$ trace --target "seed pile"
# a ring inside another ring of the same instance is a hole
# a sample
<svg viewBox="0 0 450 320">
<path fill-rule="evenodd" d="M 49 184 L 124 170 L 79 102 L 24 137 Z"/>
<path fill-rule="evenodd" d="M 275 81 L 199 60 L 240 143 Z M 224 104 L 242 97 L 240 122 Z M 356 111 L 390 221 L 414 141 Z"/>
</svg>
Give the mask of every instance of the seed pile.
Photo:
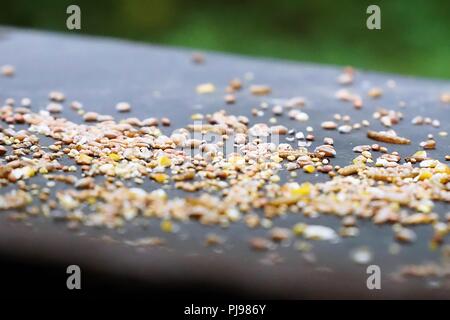
<svg viewBox="0 0 450 320">
<path fill-rule="evenodd" d="M 365 219 L 377 224 L 395 224 L 395 239 L 404 243 L 415 241 L 415 234 L 409 227 L 420 224 L 431 224 L 434 231 L 433 242 L 439 245 L 450 231 L 449 221 L 441 218 L 434 211 L 436 203 L 450 203 L 450 167 L 444 162 L 450 159 L 431 159 L 425 150 L 419 150 L 412 155 L 401 155 L 377 144 L 354 146 L 355 158 L 346 166 L 342 167 L 331 164 L 340 151 L 335 149 L 333 138 L 326 137 L 321 145 L 308 149 L 315 139 L 312 127 L 306 127 L 307 135 L 276 124 L 276 118 L 269 123 L 259 122 L 221 110 L 211 114 L 196 114 L 192 116 L 193 124 L 173 130 L 171 134 L 165 135 L 158 125 L 171 126 L 168 118 L 128 119 L 117 121 L 111 116 L 85 111 L 80 102 L 73 102 L 70 107 L 81 115 L 77 123 L 60 116 L 66 98 L 62 92 L 50 92 L 47 110 L 31 111 L 31 100 L 23 99 L 19 107 L 9 98 L 0 109 L 0 118 L 4 123 L 0 128 L 0 186 L 13 186 L 0 196 L 0 210 L 21 210 L 31 215 L 42 214 L 52 217 L 58 211 L 58 217 L 76 225 L 119 227 L 139 216 L 160 219 L 162 231 L 174 232 L 174 222 L 192 220 L 207 225 L 228 225 L 241 221 L 251 228 L 271 228 L 267 238 L 253 238 L 249 245 L 256 250 L 269 250 L 274 242 L 280 242 L 294 236 L 306 239 L 333 241 L 340 237 L 357 236 L 357 219 Z M 343 222 L 339 231 L 324 226 L 297 224 L 289 228 L 273 227 L 274 219 L 285 214 L 301 214 L 312 217 L 324 214 L 336 216 Z M 309 116 L 301 110 L 305 102 L 301 97 L 273 106 L 272 111 L 276 117 L 282 117 L 285 109 L 289 109 L 288 116 L 301 122 L 308 122 Z M 370 126 L 368 120 L 350 126 L 348 116 L 335 115 L 333 121 L 324 120 L 321 125 L 323 131 L 334 130 L 351 135 L 352 130 Z M 411 144 L 410 139 L 396 135 L 395 130 L 383 131 L 367 130 L 368 139 L 390 144 Z M 403 114 L 394 110 L 380 109 L 373 115 L 386 127 L 393 127 L 404 118 Z M 337 93 L 338 99 L 354 102 L 358 109 L 362 107 L 362 99 L 344 89 Z M 299 174 L 323 174 L 329 177 L 325 182 L 311 183 L 298 178 Z M 226 103 L 234 103 L 236 96 L 229 96 L 244 85 L 240 80 L 231 80 Z M 264 85 L 253 85 L 249 89 L 253 95 L 264 96 L 271 93 L 271 87 Z M 212 94 L 218 88 L 207 82 L 196 87 L 197 94 Z M 347 69 L 338 80 L 344 86 L 353 82 L 354 71 Z M 116 110 L 123 113 L 131 111 L 131 105 L 122 101 L 116 105 Z M 383 93 L 381 89 L 374 88 L 368 92 L 369 98 L 379 98 Z M 186 196 L 170 197 L 166 189 L 180 189 Z M 215 235 L 209 235 L 207 244 L 221 243 Z M 415 118 L 414 123 L 439 123 Z M 47 184 L 35 183 L 36 176 L 45 179 Z M 286 171 L 291 178 L 285 183 L 281 177 Z M 67 184 L 67 188 L 53 189 L 59 183 Z M 256 114 L 256 119 L 267 106 L 263 104 Z M 47 145 L 43 143 L 43 136 L 53 142 Z M 206 139 L 208 135 L 216 137 L 213 141 Z M 341 125 L 334 121 L 341 121 L 348 123 Z"/>
</svg>

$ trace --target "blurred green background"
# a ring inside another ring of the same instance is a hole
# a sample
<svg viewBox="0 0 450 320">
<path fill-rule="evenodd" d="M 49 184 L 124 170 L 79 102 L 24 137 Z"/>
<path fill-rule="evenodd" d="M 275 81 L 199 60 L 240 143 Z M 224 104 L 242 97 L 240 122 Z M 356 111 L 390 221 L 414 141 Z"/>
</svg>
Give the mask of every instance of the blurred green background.
<svg viewBox="0 0 450 320">
<path fill-rule="evenodd" d="M 0 24 L 68 32 L 65 25 L 67 5 L 78 4 L 82 11 L 82 30 L 73 32 L 116 37 L 163 44 L 236 53 L 254 56 L 272 57 L 329 64 L 350 65 L 361 68 L 405 74 L 445 78 L 450 78 L 450 1 L 402 0 L 376 1 L 357 0 L 353 1 L 247 0 L 208 1 L 204 0 L 38 0 L 1 0 Z M 378 4 L 381 8 L 382 30 L 367 30 L 366 25 L 366 9 L 369 4 Z"/>
</svg>

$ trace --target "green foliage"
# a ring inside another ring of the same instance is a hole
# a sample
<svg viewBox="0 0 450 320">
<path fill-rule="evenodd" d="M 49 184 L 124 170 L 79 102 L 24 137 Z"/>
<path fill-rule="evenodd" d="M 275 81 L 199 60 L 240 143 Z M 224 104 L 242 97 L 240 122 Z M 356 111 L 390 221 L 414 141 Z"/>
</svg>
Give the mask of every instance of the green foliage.
<svg viewBox="0 0 450 320">
<path fill-rule="evenodd" d="M 450 78 L 450 1 L 398 0 L 383 1 L 349 0 L 332 1 L 270 0 L 230 0 L 224 1 L 202 0 L 82 0 L 76 1 L 56 0 L 14 0 L 3 4 L 0 13 L 0 24 L 4 24 L 54 30 L 65 31 L 66 6 L 76 3 L 82 8 L 82 33 L 111 36 L 164 44 L 222 51 L 257 56 L 272 57 L 330 64 L 351 65 L 361 68 L 406 74 Z M 369 4 L 378 4 L 381 8 L 382 30 L 367 30 L 366 25 L 366 9 Z"/>
</svg>

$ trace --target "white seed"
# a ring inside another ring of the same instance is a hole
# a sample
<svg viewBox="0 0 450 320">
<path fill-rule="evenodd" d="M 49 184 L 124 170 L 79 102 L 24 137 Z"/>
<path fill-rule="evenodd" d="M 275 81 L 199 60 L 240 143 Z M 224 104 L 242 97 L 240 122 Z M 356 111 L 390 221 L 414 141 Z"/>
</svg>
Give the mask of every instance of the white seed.
<svg viewBox="0 0 450 320">
<path fill-rule="evenodd" d="M 295 117 L 296 120 L 298 121 L 305 122 L 309 120 L 309 115 L 304 112 L 299 112 Z"/>
<path fill-rule="evenodd" d="M 273 114 L 278 116 L 283 114 L 283 110 L 282 106 L 278 105 L 277 105 L 273 107 L 272 110 Z"/>
<path fill-rule="evenodd" d="M 65 99 L 65 95 L 61 92 L 57 91 L 53 91 L 49 93 L 49 99 L 56 102 L 63 102 Z"/>
<path fill-rule="evenodd" d="M 304 140 L 305 138 L 304 133 L 300 131 L 295 134 L 295 138 L 299 140 Z"/>
<path fill-rule="evenodd" d="M 31 106 L 31 99 L 27 98 L 23 98 L 21 101 L 21 106 L 23 107 L 27 107 L 27 108 Z"/>
<path fill-rule="evenodd" d="M 351 258 L 355 263 L 360 264 L 367 264 L 371 262 L 373 258 L 373 255 L 371 251 L 366 247 L 355 248 L 351 253 Z"/>
<path fill-rule="evenodd" d="M 215 86 L 211 83 L 203 83 L 205 84 L 201 84 L 196 87 L 196 90 L 198 94 L 204 94 L 211 93 L 215 91 Z"/>
<path fill-rule="evenodd" d="M 321 125 L 323 129 L 329 130 L 333 130 L 337 128 L 337 124 L 333 121 L 323 121 Z"/>
<path fill-rule="evenodd" d="M 338 131 L 341 133 L 350 133 L 352 130 L 352 126 L 348 125 L 341 125 L 343 126 L 339 126 Z"/>
<path fill-rule="evenodd" d="M 120 112 L 127 112 L 131 110 L 131 107 L 129 103 L 125 102 L 121 102 L 116 105 L 116 110 Z"/>
<path fill-rule="evenodd" d="M 49 104 L 48 104 L 46 109 L 51 113 L 59 113 L 63 110 L 63 106 L 61 104 L 57 103 L 51 103 Z"/>
<path fill-rule="evenodd" d="M 14 66 L 10 65 L 5 65 L 1 67 L 1 72 L 3 76 L 7 76 L 9 77 L 14 75 L 15 71 L 15 70 Z"/>
</svg>

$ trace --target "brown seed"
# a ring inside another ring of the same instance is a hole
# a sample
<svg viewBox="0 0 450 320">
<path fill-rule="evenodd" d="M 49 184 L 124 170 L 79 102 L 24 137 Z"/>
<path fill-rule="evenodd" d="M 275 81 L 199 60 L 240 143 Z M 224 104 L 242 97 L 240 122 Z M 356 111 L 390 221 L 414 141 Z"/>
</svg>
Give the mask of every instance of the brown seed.
<svg viewBox="0 0 450 320">
<path fill-rule="evenodd" d="M 5 147 L 0 145 L 0 156 L 2 156 L 6 154 L 7 150 Z"/>
<path fill-rule="evenodd" d="M 371 89 L 370 89 L 368 93 L 369 97 L 374 98 L 378 98 L 382 96 L 383 92 L 381 88 L 373 88 Z"/>
<path fill-rule="evenodd" d="M 143 126 L 158 126 L 158 119 L 151 117 L 153 118 L 148 118 L 143 120 L 142 123 Z"/>
<path fill-rule="evenodd" d="M 242 84 L 241 80 L 236 78 L 236 79 L 231 80 L 229 84 L 230 87 L 234 90 L 240 90 L 242 88 Z"/>
<path fill-rule="evenodd" d="M 259 226 L 260 224 L 260 219 L 258 215 L 253 213 L 249 213 L 244 216 L 244 221 L 247 226 L 247 227 L 251 228 L 255 228 Z"/>
<path fill-rule="evenodd" d="M 271 89 L 269 86 L 265 85 L 252 85 L 250 88 L 250 92 L 254 95 L 262 96 L 263 95 L 267 95 L 271 93 Z"/>
<path fill-rule="evenodd" d="M 332 171 L 333 170 L 333 166 L 331 165 L 326 165 L 322 167 L 319 171 L 323 173 L 328 173 Z"/>
<path fill-rule="evenodd" d="M 340 175 L 345 176 L 352 175 L 357 173 L 360 166 L 356 165 L 350 165 L 339 169 L 338 172 Z"/>
<path fill-rule="evenodd" d="M 325 153 L 323 154 L 327 157 L 332 157 L 336 156 L 336 151 L 333 146 L 329 145 L 322 145 L 315 148 L 314 153 Z"/>
<path fill-rule="evenodd" d="M 142 123 L 138 118 L 132 117 L 133 118 L 128 118 L 124 120 L 124 122 L 130 124 L 130 125 L 139 127 L 143 124 Z"/>
<path fill-rule="evenodd" d="M 272 242 L 267 239 L 259 237 L 255 237 L 251 239 L 250 239 L 249 243 L 251 248 L 256 251 L 265 251 L 269 250 L 272 246 Z"/>
<path fill-rule="evenodd" d="M 411 142 L 409 139 L 391 134 L 387 132 L 381 131 L 380 132 L 374 131 L 369 130 L 367 133 L 368 138 L 378 141 L 395 144 L 410 144 Z"/>
<path fill-rule="evenodd" d="M 202 53 L 198 52 L 194 52 L 191 57 L 191 61 L 194 63 L 199 64 L 203 64 L 205 61 L 205 57 Z"/>
<path fill-rule="evenodd" d="M 91 177 L 87 177 L 85 178 L 80 179 L 75 183 L 75 187 L 78 189 L 93 189 L 95 185 L 95 180 Z"/>
<path fill-rule="evenodd" d="M 275 227 L 277 228 L 273 228 L 270 233 L 271 239 L 276 242 L 280 242 L 285 240 L 289 238 L 291 234 L 291 231 L 289 230 L 291 229 Z"/>
<path fill-rule="evenodd" d="M 210 233 L 212 234 L 207 234 L 205 238 L 205 245 L 208 246 L 214 246 L 223 244 L 224 240 L 223 238 L 216 234 Z"/>
<path fill-rule="evenodd" d="M 302 97 L 294 97 L 285 102 L 285 106 L 289 108 L 293 108 L 302 107 L 305 105 L 305 99 Z"/>
<path fill-rule="evenodd" d="M 11 77 L 12 76 L 15 74 L 15 70 L 14 66 L 10 65 L 5 65 L 1 67 L 1 72 L 3 76 Z"/>
<path fill-rule="evenodd" d="M 93 122 L 97 121 L 98 115 L 98 113 L 94 112 L 88 112 L 83 115 L 83 117 L 84 121 L 89 122 Z"/>
<path fill-rule="evenodd" d="M 165 118 L 161 118 L 161 124 L 164 126 L 170 126 L 171 124 L 171 122 L 169 118 L 163 117 Z"/>
<path fill-rule="evenodd" d="M 287 134 L 288 130 L 285 126 L 279 125 L 277 126 L 273 126 L 270 128 L 271 134 L 278 135 L 283 135 Z"/>
<path fill-rule="evenodd" d="M 326 122 L 322 122 L 321 127 L 324 129 L 329 130 L 333 130 L 337 128 L 337 124 L 333 121 L 324 121 Z"/>
<path fill-rule="evenodd" d="M 104 137 L 108 138 L 109 139 L 113 139 L 117 138 L 119 134 L 117 132 L 113 131 L 109 130 L 111 131 L 105 131 L 104 133 Z"/>
<path fill-rule="evenodd" d="M 435 149 L 436 147 L 436 141 L 432 139 L 427 139 L 429 140 L 420 143 L 420 146 L 424 149 L 428 150 Z"/>
<path fill-rule="evenodd" d="M 441 102 L 446 103 L 450 103 L 450 93 L 443 93 L 440 98 Z"/>
<path fill-rule="evenodd" d="M 361 109 L 363 106 L 363 101 L 360 99 L 356 99 L 353 101 L 353 105 L 355 109 Z"/>
<path fill-rule="evenodd" d="M 25 122 L 24 116 L 21 114 L 16 114 L 14 117 L 14 119 L 16 123 L 20 123 L 21 124 Z"/>
</svg>

